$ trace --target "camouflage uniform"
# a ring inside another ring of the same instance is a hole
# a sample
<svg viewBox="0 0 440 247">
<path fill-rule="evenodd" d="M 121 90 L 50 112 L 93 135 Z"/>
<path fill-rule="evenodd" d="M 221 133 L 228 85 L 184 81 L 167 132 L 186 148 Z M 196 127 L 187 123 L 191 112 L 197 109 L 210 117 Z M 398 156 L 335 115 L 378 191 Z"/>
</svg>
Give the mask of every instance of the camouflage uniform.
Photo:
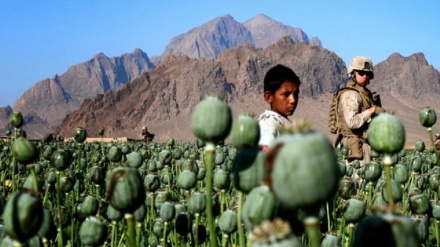
<svg viewBox="0 0 440 247">
<path fill-rule="evenodd" d="M 262 146 L 269 146 L 274 138 L 278 136 L 279 134 L 277 128 L 279 125 L 283 125 L 287 123 L 290 123 L 290 120 L 273 111 L 269 110 L 265 110 L 259 117 L 258 120 L 260 128 L 260 136 L 259 145 Z"/>
<path fill-rule="evenodd" d="M 346 87 L 353 88 L 356 90 L 346 90 L 341 94 L 338 108 L 339 110 L 338 115 L 339 121 L 341 124 L 341 130 L 343 137 L 343 142 L 349 149 L 349 159 L 362 159 L 361 164 L 370 163 L 370 156 L 371 148 L 367 142 L 367 133 L 368 125 L 371 120 L 371 114 L 368 109 L 373 105 L 372 96 L 371 92 L 367 88 L 359 86 L 352 80 L 347 83 Z"/>
<path fill-rule="evenodd" d="M 437 151 L 440 151 L 440 134 L 437 133 L 435 137 L 436 137 L 434 144 L 436 147 Z"/>
</svg>

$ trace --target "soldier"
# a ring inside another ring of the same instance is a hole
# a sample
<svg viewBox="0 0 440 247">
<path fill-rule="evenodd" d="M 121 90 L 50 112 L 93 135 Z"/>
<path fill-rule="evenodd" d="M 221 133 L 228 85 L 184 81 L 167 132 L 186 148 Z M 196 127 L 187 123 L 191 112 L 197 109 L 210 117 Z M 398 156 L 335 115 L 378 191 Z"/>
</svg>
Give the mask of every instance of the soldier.
<svg viewBox="0 0 440 247">
<path fill-rule="evenodd" d="M 340 96 L 337 115 L 338 121 L 341 126 L 342 143 L 348 147 L 349 151 L 347 162 L 350 164 L 355 160 L 359 160 L 362 165 L 370 162 L 370 156 L 371 148 L 367 142 L 367 133 L 368 125 L 373 117 L 377 114 L 384 111 L 380 104 L 379 96 L 374 97 L 372 92 L 366 87 L 374 77 L 372 60 L 362 56 L 355 56 L 352 60 L 348 69 L 349 79 L 344 90 Z"/>
<path fill-rule="evenodd" d="M 156 135 L 149 132 L 148 131 L 146 126 L 145 125 L 142 129 L 142 131 L 141 135 L 145 141 L 150 142 L 154 139 L 155 136 Z"/>
<path fill-rule="evenodd" d="M 436 147 L 437 151 L 440 151 L 440 133 L 436 133 L 435 136 L 435 140 L 434 144 Z"/>
</svg>

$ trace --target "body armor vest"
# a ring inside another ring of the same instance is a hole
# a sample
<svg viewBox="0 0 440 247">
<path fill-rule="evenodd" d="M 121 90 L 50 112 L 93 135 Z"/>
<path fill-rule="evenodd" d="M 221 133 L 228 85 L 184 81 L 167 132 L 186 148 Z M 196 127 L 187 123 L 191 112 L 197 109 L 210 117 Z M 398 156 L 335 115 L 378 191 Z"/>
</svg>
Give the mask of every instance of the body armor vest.
<svg viewBox="0 0 440 247">
<path fill-rule="evenodd" d="M 348 158 L 353 159 L 363 159 L 364 157 L 363 145 L 367 142 L 367 137 L 368 123 L 364 123 L 360 128 L 356 129 L 350 129 L 347 124 L 345 120 L 343 111 L 338 111 L 338 121 L 340 125 L 341 133 L 345 139 L 344 143 L 349 147 L 349 153 Z M 359 95 L 361 99 L 361 106 L 360 113 L 368 109 L 373 106 L 373 102 L 372 95 L 371 91 L 364 87 L 357 85 L 354 81 L 350 80 L 346 86 L 347 90 L 355 90 Z M 346 102 L 339 102 L 338 105 L 339 109 Z"/>
</svg>

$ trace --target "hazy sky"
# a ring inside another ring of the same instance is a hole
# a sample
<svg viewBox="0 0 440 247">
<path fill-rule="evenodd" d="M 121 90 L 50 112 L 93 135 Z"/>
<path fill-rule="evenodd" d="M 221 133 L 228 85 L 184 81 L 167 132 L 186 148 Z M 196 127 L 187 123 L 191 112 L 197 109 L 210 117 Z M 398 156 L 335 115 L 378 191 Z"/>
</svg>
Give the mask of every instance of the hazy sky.
<svg viewBox="0 0 440 247">
<path fill-rule="evenodd" d="M 70 66 L 87 61 L 100 51 L 109 57 L 119 56 L 140 47 L 150 57 L 161 54 L 171 38 L 203 24 L 217 17 L 229 14 L 238 22 L 244 22 L 259 14 L 264 14 L 271 18 L 284 24 L 302 29 L 310 38 L 316 36 L 321 40 L 324 48 L 334 52 L 348 64 L 353 56 L 364 55 L 371 57 L 375 64 L 384 61 L 395 51 L 406 57 L 419 52 L 424 53 L 428 63 L 440 70 L 440 0 L 402 0 L 398 1 L 386 0 L 371 0 L 367 1 L 339 0 L 328 1 L 322 0 L 283 0 L 223 0 L 219 1 L 199 0 L 127 0 L 63 0 L 59 1 L 39 0 L 0 0 L 0 106 L 14 105 L 19 96 L 39 81 L 66 72 Z"/>
</svg>

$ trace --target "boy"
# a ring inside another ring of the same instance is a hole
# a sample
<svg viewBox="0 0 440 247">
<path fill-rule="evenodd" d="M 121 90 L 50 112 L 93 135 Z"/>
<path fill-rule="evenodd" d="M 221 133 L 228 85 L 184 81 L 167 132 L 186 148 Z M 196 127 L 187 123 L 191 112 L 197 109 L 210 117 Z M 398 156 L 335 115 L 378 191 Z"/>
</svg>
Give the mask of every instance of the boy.
<svg viewBox="0 0 440 247">
<path fill-rule="evenodd" d="M 258 119 L 260 128 L 260 136 L 259 145 L 263 151 L 268 151 L 272 140 L 278 135 L 277 126 L 290 122 L 289 118 L 287 117 L 293 115 L 298 103 L 301 82 L 296 74 L 288 67 L 278 64 L 267 72 L 264 78 L 264 98 L 271 108 L 262 113 Z"/>
</svg>

